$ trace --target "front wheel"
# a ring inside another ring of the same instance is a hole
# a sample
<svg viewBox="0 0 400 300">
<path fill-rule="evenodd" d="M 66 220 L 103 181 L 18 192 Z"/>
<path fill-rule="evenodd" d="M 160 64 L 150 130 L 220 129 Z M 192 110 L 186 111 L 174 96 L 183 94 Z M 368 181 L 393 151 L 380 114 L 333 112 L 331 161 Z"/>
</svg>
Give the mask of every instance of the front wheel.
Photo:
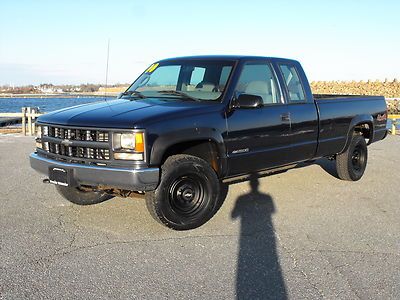
<svg viewBox="0 0 400 300">
<path fill-rule="evenodd" d="M 360 179 L 363 175 L 365 171 L 367 164 L 368 153 L 367 149 L 367 145 L 363 136 L 359 135 L 354 135 L 347 150 L 336 157 L 336 166 L 338 175 L 340 179 L 345 180 L 352 181 L 356 181 Z"/>
<path fill-rule="evenodd" d="M 213 216 L 220 206 L 219 197 L 220 186 L 218 178 L 215 172 L 207 162 L 200 158 L 189 155 L 176 155 L 168 158 L 162 167 L 160 184 L 155 191 L 146 193 L 146 204 L 150 213 L 157 221 L 170 228 L 177 230 L 186 230 L 195 228 L 200 226 L 206 222 Z"/>
<path fill-rule="evenodd" d="M 78 187 L 67 187 L 56 185 L 57 191 L 66 199 L 71 202 L 75 204 L 82 205 L 90 205 L 99 203 L 113 198 L 113 196 L 101 191 L 86 191 Z"/>
</svg>

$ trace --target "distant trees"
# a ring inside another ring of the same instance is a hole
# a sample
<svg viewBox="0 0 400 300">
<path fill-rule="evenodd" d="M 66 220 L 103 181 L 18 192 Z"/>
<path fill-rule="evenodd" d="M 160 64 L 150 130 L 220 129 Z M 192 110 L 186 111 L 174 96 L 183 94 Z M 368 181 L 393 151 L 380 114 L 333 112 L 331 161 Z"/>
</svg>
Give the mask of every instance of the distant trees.
<svg viewBox="0 0 400 300">
<path fill-rule="evenodd" d="M 12 93 L 17 94 L 35 94 L 39 93 L 38 88 L 32 85 L 27 85 L 29 86 L 15 87 L 12 89 Z"/>
<path fill-rule="evenodd" d="M 101 85 L 89 84 L 83 84 L 81 85 L 80 86 L 80 91 L 83 92 L 97 92 L 99 90 L 100 86 Z"/>
</svg>

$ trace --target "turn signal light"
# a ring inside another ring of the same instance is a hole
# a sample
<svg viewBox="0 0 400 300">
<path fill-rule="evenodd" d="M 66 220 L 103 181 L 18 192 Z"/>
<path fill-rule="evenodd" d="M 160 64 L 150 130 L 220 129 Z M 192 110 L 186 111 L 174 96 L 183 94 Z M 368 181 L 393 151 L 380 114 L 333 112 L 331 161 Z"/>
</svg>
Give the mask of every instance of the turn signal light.
<svg viewBox="0 0 400 300">
<path fill-rule="evenodd" d="M 136 133 L 135 136 L 135 151 L 138 152 L 144 152 L 144 144 L 143 133 Z"/>
</svg>

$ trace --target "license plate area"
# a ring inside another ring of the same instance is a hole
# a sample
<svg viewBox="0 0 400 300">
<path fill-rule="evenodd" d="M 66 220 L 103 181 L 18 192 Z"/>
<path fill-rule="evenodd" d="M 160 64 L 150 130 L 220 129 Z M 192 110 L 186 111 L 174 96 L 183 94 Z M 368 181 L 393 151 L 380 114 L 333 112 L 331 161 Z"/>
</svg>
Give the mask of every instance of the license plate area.
<svg viewBox="0 0 400 300">
<path fill-rule="evenodd" d="M 66 168 L 54 167 L 49 167 L 49 179 L 50 183 L 51 183 L 63 186 L 69 186 L 71 182 L 70 180 L 71 174 L 71 170 L 65 169 Z"/>
</svg>

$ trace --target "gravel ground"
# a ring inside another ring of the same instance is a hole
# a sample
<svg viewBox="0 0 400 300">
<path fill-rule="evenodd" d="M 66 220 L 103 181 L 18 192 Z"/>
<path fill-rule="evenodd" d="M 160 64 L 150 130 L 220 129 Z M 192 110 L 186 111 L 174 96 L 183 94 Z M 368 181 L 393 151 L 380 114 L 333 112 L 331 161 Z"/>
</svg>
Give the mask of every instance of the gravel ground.
<svg viewBox="0 0 400 300">
<path fill-rule="evenodd" d="M 230 185 L 227 198 L 221 209 L 211 221 L 196 230 L 181 232 L 168 230 L 152 220 L 146 210 L 143 199 L 116 198 L 98 205 L 82 207 L 70 204 L 56 193 L 54 186 L 42 184 L 42 176 L 29 168 L 28 154 L 33 150 L 33 138 L 19 136 L 1 135 L 0 143 L 0 299 L 110 299 L 144 298 L 151 299 L 173 298 L 178 299 L 305 299 L 400 299 L 400 138 L 392 136 L 370 147 L 368 169 L 360 182 L 345 182 L 337 179 L 331 161 L 320 160 L 315 164 L 296 168 L 287 172 L 254 180 L 252 186 L 246 181 Z"/>
</svg>

